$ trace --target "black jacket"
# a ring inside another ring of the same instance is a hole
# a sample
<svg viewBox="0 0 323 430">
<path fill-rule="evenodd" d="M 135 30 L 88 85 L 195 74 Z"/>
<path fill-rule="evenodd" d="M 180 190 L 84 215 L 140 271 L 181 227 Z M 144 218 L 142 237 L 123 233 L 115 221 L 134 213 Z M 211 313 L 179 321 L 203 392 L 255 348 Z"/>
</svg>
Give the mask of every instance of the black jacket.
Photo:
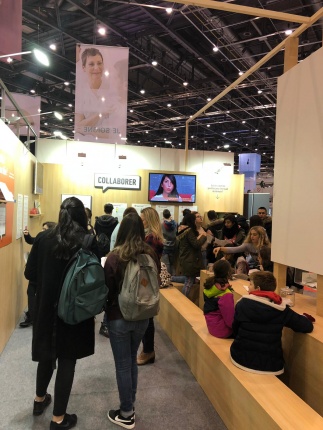
<svg viewBox="0 0 323 430">
<path fill-rule="evenodd" d="M 99 237 L 101 233 L 103 233 L 107 235 L 110 240 L 113 231 L 117 225 L 118 223 L 118 219 L 110 215 L 103 215 L 99 217 L 98 217 L 95 222 L 94 229 L 96 233 L 97 237 Z"/>
<path fill-rule="evenodd" d="M 57 241 L 55 236 L 48 235 L 52 230 L 47 230 L 38 234 L 32 247 L 25 269 L 25 277 L 30 281 L 37 283 L 33 324 L 32 357 L 33 361 L 45 361 L 52 360 L 52 346 L 54 323 L 56 317 L 55 306 L 60 291 L 63 273 L 69 260 L 58 259 L 53 256 L 53 248 Z M 62 358 L 77 359 L 88 356 L 94 353 L 94 317 L 75 325 L 69 325 L 65 323 L 57 317 L 56 352 L 56 356 Z M 85 233 L 80 237 L 80 248 Z"/>
<path fill-rule="evenodd" d="M 304 316 L 298 314 L 288 307 L 283 304 L 277 305 L 265 298 L 252 295 L 248 295 L 241 298 L 236 305 L 233 326 L 233 335 L 235 338 L 230 348 L 231 358 L 235 365 L 245 370 L 256 373 L 270 373 L 278 375 L 284 372 L 284 363 L 282 345 L 281 339 L 282 335 L 283 327 L 288 327 L 296 332 L 307 333 L 312 332 L 313 328 L 313 324 Z"/>
</svg>

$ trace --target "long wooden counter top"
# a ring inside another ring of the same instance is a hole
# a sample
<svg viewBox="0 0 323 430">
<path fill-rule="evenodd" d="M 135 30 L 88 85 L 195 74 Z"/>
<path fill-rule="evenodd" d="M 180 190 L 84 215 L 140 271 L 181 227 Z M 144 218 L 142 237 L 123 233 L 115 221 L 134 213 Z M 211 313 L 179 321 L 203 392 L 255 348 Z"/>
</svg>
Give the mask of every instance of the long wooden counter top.
<svg viewBox="0 0 323 430">
<path fill-rule="evenodd" d="M 307 313 L 315 318 L 314 328 L 313 332 L 305 335 L 300 333 L 296 333 L 289 329 L 284 327 L 282 340 L 285 360 L 285 372 L 281 378 L 285 384 L 322 416 L 323 416 L 323 396 L 322 392 L 323 382 L 323 317 L 317 315 L 316 310 L 316 298 L 299 294 L 295 294 L 295 306 L 291 309 L 300 314 Z M 230 281 L 234 291 L 234 296 L 235 302 L 248 293 L 244 286 L 249 286 L 249 281 L 238 279 Z M 203 288 L 205 280 L 213 274 L 203 269 L 200 274 L 200 284 L 199 307 L 203 309 L 204 300 L 203 297 Z"/>
</svg>

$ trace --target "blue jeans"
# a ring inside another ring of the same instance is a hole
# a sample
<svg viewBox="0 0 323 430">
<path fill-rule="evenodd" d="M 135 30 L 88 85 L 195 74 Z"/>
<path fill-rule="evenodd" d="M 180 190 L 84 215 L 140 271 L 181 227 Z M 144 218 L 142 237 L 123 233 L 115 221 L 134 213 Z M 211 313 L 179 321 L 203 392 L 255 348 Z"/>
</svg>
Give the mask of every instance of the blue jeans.
<svg viewBox="0 0 323 430">
<path fill-rule="evenodd" d="M 116 376 L 119 394 L 121 414 L 126 417 L 132 414 L 136 396 L 138 376 L 137 359 L 137 352 L 141 341 L 144 335 L 148 325 L 148 319 L 137 321 L 127 321 L 123 319 L 118 319 L 116 320 L 108 321 L 108 327 L 110 338 L 110 342 L 114 358 L 116 370 Z"/>
<path fill-rule="evenodd" d="M 184 285 L 182 289 L 182 293 L 187 297 L 188 297 L 190 290 L 193 285 L 195 281 L 195 275 L 194 277 L 190 277 L 186 276 L 185 279 Z"/>
</svg>

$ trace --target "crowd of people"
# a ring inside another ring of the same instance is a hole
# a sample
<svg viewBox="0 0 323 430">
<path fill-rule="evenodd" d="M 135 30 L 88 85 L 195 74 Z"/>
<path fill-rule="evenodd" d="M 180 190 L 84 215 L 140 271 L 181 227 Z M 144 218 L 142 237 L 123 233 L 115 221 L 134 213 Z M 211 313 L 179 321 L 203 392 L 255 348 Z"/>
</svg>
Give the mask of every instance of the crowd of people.
<svg viewBox="0 0 323 430">
<path fill-rule="evenodd" d="M 251 372 L 281 374 L 284 367 L 280 338 L 284 325 L 298 332 L 308 333 L 313 330 L 312 322 L 290 309 L 275 292 L 276 287 L 270 250 L 271 218 L 264 218 L 265 208 L 258 208 L 258 219 L 253 218 L 249 224 L 243 217 L 228 213 L 220 220 L 212 209 L 207 213 L 208 222 L 204 224 L 200 213 L 185 208 L 182 221 L 177 224 L 168 209 L 163 210 L 162 219 L 153 207 L 145 207 L 139 215 L 133 207 L 126 208 L 121 221 L 113 216 L 114 205 L 109 203 L 104 206 L 104 215 L 97 217 L 93 227 L 91 210 L 74 196 L 64 200 L 60 208 L 58 223 L 50 222 L 43 223 L 43 230 L 33 239 L 26 228 L 24 234 L 25 241 L 32 246 L 25 270 L 25 276 L 28 280 L 28 311 L 21 327 L 33 326 L 32 359 L 38 363 L 33 411 L 34 416 L 41 415 L 53 400 L 47 389 L 57 365 L 54 393 L 54 405 L 50 429 L 71 429 L 77 424 L 77 415 L 66 413 L 73 382 L 76 360 L 94 354 L 95 332 L 95 321 L 94 316 L 74 325 L 67 324 L 58 317 L 55 308 L 59 295 L 62 277 L 69 260 L 82 245 L 85 235 L 90 234 L 95 236 L 97 240 L 92 241 L 92 251 L 102 263 L 109 292 L 99 333 L 109 339 L 115 363 L 117 384 L 119 393 L 119 407 L 108 411 L 108 419 L 117 425 L 131 429 L 135 427 L 135 404 L 138 379 L 138 365 L 154 364 L 155 360 L 154 319 L 150 318 L 137 321 L 129 321 L 124 318 L 119 306 L 118 298 L 128 263 L 141 254 L 150 255 L 156 266 L 156 276 L 160 276 L 162 270 L 168 271 L 173 282 L 183 283 L 182 292 L 187 298 L 202 269 L 211 269 L 213 274 L 204 285 L 204 312 L 207 329 L 211 335 L 222 338 L 232 338 L 231 359 L 236 366 Z M 240 275 L 250 280 L 249 295 L 242 297 L 235 307 L 230 279 Z M 142 350 L 138 353 L 141 342 Z"/>
</svg>

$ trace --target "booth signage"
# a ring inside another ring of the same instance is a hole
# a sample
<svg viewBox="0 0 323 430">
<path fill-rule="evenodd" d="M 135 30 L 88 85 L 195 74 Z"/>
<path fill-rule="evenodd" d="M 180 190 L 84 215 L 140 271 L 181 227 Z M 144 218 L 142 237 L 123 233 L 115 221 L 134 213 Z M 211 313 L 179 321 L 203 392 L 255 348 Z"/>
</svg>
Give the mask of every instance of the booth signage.
<svg viewBox="0 0 323 430">
<path fill-rule="evenodd" d="M 128 189 L 139 190 L 141 183 L 141 177 L 136 175 L 118 175 L 103 173 L 95 173 L 95 188 L 102 188 L 103 193 L 110 188 L 117 189 Z"/>
</svg>

